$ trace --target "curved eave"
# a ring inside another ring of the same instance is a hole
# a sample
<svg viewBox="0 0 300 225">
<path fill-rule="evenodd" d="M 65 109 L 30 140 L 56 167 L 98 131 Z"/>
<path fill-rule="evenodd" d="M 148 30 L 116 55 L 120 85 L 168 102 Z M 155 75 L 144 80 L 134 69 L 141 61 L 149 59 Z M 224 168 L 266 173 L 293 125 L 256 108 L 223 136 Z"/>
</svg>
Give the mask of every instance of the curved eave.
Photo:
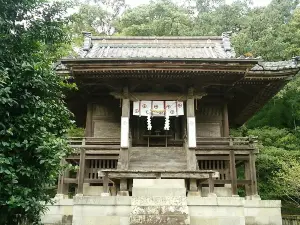
<svg viewBox="0 0 300 225">
<path fill-rule="evenodd" d="M 257 71 L 253 72 L 253 71 L 249 72 L 245 78 L 237 83 L 236 85 L 239 85 L 246 89 L 252 85 L 252 87 L 261 82 L 263 82 L 263 88 L 257 90 L 256 95 L 253 95 L 252 99 L 233 116 L 232 121 L 233 124 L 238 126 L 242 125 L 246 122 L 267 103 L 271 99 L 284 87 L 286 83 L 290 80 L 299 72 L 299 68 L 292 69 L 283 69 L 276 71 L 275 70 L 271 71 Z M 241 100 L 234 99 L 235 102 L 239 102 Z"/>
<path fill-rule="evenodd" d="M 160 59 L 162 58 L 156 59 L 150 59 L 78 59 L 67 59 L 61 61 L 65 66 L 71 70 L 73 75 L 80 74 L 102 74 L 107 73 L 111 74 L 116 73 L 120 73 L 133 72 L 138 76 L 139 72 L 147 71 L 150 72 L 157 71 L 155 72 L 170 71 L 179 71 L 184 72 L 188 71 L 201 72 L 206 71 L 215 72 L 219 71 L 230 72 L 243 72 L 252 68 L 258 61 L 256 60 L 227 59 Z"/>
</svg>

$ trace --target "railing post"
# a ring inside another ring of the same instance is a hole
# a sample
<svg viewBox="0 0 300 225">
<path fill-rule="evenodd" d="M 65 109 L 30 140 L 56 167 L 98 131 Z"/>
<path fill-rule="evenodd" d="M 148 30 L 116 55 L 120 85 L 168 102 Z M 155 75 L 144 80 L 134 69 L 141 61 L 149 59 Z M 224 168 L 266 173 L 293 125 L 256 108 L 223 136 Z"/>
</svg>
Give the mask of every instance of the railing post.
<svg viewBox="0 0 300 225">
<path fill-rule="evenodd" d="M 252 151 L 249 156 L 250 171 L 251 181 L 251 188 L 252 196 L 258 196 L 257 181 L 256 174 L 255 159 L 256 157 L 254 153 Z"/>
<path fill-rule="evenodd" d="M 212 175 L 212 173 L 209 173 L 209 191 L 210 195 L 212 193 L 214 193 L 214 181 Z"/>
<path fill-rule="evenodd" d="M 237 191 L 237 178 L 236 169 L 235 158 L 235 154 L 234 150 L 230 150 L 230 170 L 232 191 L 232 195 L 235 196 L 238 194 Z"/>
<path fill-rule="evenodd" d="M 244 162 L 245 178 L 246 180 L 250 180 L 251 182 L 251 172 L 249 160 Z M 246 184 L 245 187 L 246 196 L 248 197 L 248 196 L 250 197 L 252 195 L 251 184 Z"/>
<path fill-rule="evenodd" d="M 106 172 L 104 173 L 103 182 L 103 189 L 104 193 L 109 193 L 109 182 L 108 173 Z"/>
<path fill-rule="evenodd" d="M 78 189 L 77 194 L 79 195 L 83 195 L 83 187 L 85 172 L 85 149 L 83 148 L 81 148 L 80 157 L 79 171 L 78 182 Z"/>
</svg>

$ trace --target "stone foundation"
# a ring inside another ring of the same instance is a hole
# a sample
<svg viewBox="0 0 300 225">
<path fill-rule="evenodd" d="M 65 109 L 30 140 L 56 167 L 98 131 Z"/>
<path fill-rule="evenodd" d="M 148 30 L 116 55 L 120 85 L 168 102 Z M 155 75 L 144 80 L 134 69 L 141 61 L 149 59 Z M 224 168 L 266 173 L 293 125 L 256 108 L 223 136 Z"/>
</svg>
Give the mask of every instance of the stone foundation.
<svg viewBox="0 0 300 225">
<path fill-rule="evenodd" d="M 186 192 L 183 180 L 135 180 L 133 184 L 133 196 L 92 196 L 74 197 L 74 199 L 57 199 L 57 202 L 52 206 L 48 206 L 49 210 L 42 218 L 42 222 L 47 225 L 53 224 L 92 225 L 282 225 L 281 210 L 281 201 L 266 201 L 257 199 L 249 200 L 238 197 L 217 197 L 218 193 L 215 197 L 186 196 Z"/>
</svg>

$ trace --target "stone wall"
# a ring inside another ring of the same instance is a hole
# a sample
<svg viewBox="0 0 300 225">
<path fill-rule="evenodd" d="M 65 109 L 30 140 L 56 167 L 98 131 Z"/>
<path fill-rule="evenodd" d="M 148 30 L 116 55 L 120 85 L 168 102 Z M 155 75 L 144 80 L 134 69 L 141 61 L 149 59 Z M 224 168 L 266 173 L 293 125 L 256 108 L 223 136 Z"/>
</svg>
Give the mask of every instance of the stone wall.
<svg viewBox="0 0 300 225">
<path fill-rule="evenodd" d="M 281 201 L 267 201 L 255 199 L 249 200 L 239 197 L 208 197 L 192 196 L 186 197 L 185 180 L 159 179 L 145 179 L 133 181 L 132 197 L 128 196 L 90 196 L 74 197 L 74 199 L 58 199 L 54 206 L 48 205 L 49 211 L 43 216 L 42 221 L 45 225 L 52 225 L 61 223 L 70 224 L 72 219 L 72 225 L 282 225 L 281 210 Z"/>
<path fill-rule="evenodd" d="M 73 225 L 129 225 L 129 217 L 131 210 L 131 197 L 121 196 L 97 197 L 74 197 L 73 216 Z"/>
</svg>

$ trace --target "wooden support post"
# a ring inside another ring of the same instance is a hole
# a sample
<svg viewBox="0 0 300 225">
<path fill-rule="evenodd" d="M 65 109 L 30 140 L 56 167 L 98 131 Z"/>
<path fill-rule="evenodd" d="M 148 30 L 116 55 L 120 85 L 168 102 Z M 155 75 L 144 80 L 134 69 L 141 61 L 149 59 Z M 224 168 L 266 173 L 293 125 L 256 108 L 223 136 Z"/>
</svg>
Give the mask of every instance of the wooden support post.
<svg viewBox="0 0 300 225">
<path fill-rule="evenodd" d="M 58 179 L 58 181 L 57 194 L 59 195 L 63 194 L 63 176 L 60 172 Z"/>
<path fill-rule="evenodd" d="M 94 104 L 91 103 L 87 104 L 87 110 L 86 123 L 85 136 L 88 137 L 92 137 L 94 132 L 93 131 L 93 123 L 92 119 L 93 115 L 93 105 Z"/>
<path fill-rule="evenodd" d="M 210 173 L 209 176 L 209 191 L 210 195 L 212 193 L 214 193 L 214 181 L 212 175 L 212 173 Z"/>
<path fill-rule="evenodd" d="M 128 184 L 127 179 L 120 179 L 120 191 L 128 191 Z"/>
<path fill-rule="evenodd" d="M 195 179 L 190 179 L 190 184 L 189 191 L 196 192 L 198 191 L 197 180 Z"/>
<path fill-rule="evenodd" d="M 230 153 L 230 170 L 232 190 L 232 195 L 235 196 L 238 194 L 237 191 L 237 177 L 235 161 L 235 155 L 234 150 L 231 150 Z"/>
<path fill-rule="evenodd" d="M 83 187 L 85 172 L 85 149 L 82 148 L 80 154 L 80 161 L 79 168 L 78 185 L 78 189 L 77 194 L 83 194 Z"/>
<path fill-rule="evenodd" d="M 129 138 L 129 128 L 130 108 L 130 101 L 128 97 L 128 87 L 124 88 L 124 97 L 125 97 L 122 101 L 122 110 L 121 129 L 121 141 L 120 160 L 120 168 L 118 169 L 122 169 L 127 170 L 129 166 L 128 164 L 129 162 L 129 147 L 130 143 Z"/>
<path fill-rule="evenodd" d="M 104 193 L 109 193 L 109 182 L 108 173 L 105 173 L 104 177 L 103 178 L 103 189 Z"/>
<path fill-rule="evenodd" d="M 65 170 L 63 171 L 61 171 L 60 175 L 59 173 L 58 186 L 57 194 L 61 194 L 66 195 L 68 194 L 68 190 L 69 184 L 64 183 L 64 178 L 68 177 L 69 175 L 69 171 Z M 65 159 L 62 159 L 60 165 L 62 167 L 66 165 L 67 163 Z"/>
<path fill-rule="evenodd" d="M 245 161 L 244 163 L 245 175 L 245 180 L 252 180 L 251 177 L 251 172 L 250 165 L 249 161 Z M 246 196 L 251 196 L 252 194 L 251 185 L 247 184 L 246 183 L 245 188 Z"/>
<path fill-rule="evenodd" d="M 196 170 L 197 168 L 197 163 L 195 151 L 196 143 L 196 129 L 195 110 L 194 92 L 193 88 L 189 88 L 188 95 L 187 104 L 186 102 L 187 114 L 187 136 L 188 134 L 187 142 L 188 142 L 186 147 L 187 155 L 187 169 L 190 170 Z"/>
<path fill-rule="evenodd" d="M 225 137 L 229 137 L 229 123 L 228 114 L 228 110 L 227 103 L 226 103 L 223 108 L 223 136 Z"/>
<path fill-rule="evenodd" d="M 257 195 L 258 195 L 257 185 L 256 170 L 255 163 L 256 157 L 252 151 L 249 156 L 250 171 L 251 179 L 251 189 L 252 195 L 256 196 Z"/>
</svg>

